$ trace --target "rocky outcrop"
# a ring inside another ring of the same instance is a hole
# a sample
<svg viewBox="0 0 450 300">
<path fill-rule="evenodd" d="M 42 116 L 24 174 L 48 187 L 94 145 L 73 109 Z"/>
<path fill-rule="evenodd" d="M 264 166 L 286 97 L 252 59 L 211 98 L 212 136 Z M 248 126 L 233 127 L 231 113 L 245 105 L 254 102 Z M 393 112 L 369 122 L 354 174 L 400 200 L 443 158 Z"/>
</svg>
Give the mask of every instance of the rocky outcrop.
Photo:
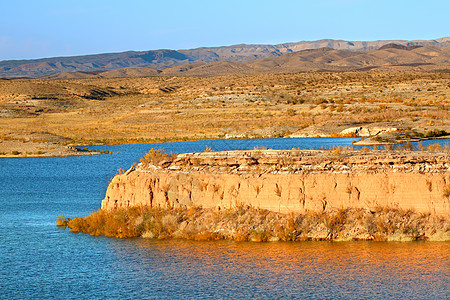
<svg viewBox="0 0 450 300">
<path fill-rule="evenodd" d="M 341 137 L 342 136 L 354 136 L 365 137 L 374 136 L 382 134 L 389 133 L 397 132 L 398 130 L 397 128 L 391 127 L 365 127 L 359 126 L 361 127 L 354 127 L 348 128 L 340 132 Z"/>
<path fill-rule="evenodd" d="M 285 151 L 245 151 L 184 154 L 145 167 L 141 164 L 112 179 L 102 204 L 102 209 L 111 209 L 138 206 L 163 207 L 183 207 L 200 206 L 206 208 L 230 208 L 242 206 L 249 206 L 283 213 L 327 210 L 341 208 L 363 208 L 371 210 L 381 206 L 415 210 L 419 212 L 441 215 L 450 215 L 450 163 L 448 154 L 442 153 L 402 152 L 389 152 L 379 151 L 371 153 L 364 153 L 342 149 L 326 151 L 301 151 L 297 150 Z"/>
<path fill-rule="evenodd" d="M 399 129 L 395 127 L 388 127 L 378 126 L 375 124 L 370 124 L 363 126 L 347 127 L 341 125 L 337 125 L 330 122 L 330 124 L 324 123 L 325 124 L 313 125 L 308 127 L 300 130 L 294 133 L 289 135 L 289 137 L 294 138 L 328 137 L 338 136 L 343 137 L 368 137 L 395 133 L 399 131 Z M 344 129 L 341 128 L 345 127 Z"/>
</svg>

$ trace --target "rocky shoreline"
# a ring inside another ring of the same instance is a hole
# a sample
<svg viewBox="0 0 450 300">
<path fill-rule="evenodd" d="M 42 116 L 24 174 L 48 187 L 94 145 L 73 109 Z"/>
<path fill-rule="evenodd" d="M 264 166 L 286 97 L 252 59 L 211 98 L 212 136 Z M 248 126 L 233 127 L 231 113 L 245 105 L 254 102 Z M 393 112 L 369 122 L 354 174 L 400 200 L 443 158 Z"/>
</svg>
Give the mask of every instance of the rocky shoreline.
<svg viewBox="0 0 450 300">
<path fill-rule="evenodd" d="M 196 171 L 200 171 L 211 174 L 285 174 L 303 174 L 316 172 L 327 173 L 345 172 L 350 173 L 356 173 L 365 172 L 376 173 L 394 171 L 400 171 L 410 173 L 445 173 L 450 172 L 450 152 L 438 151 L 434 152 L 402 150 L 374 150 L 368 149 L 358 150 L 351 147 L 335 147 L 328 150 L 302 150 L 298 149 L 286 150 L 278 150 L 262 149 L 214 152 L 185 153 L 170 157 L 157 158 L 156 164 L 142 160 L 138 166 L 130 168 L 129 173 L 134 170 L 151 173 L 157 170 L 161 172 L 179 172 L 188 173 Z"/>
<path fill-rule="evenodd" d="M 446 241 L 450 239 L 450 152 L 358 150 L 339 147 L 331 150 L 265 150 L 210 152 L 170 155 L 159 150 L 152 150 L 129 170 L 115 176 L 110 183 L 101 209 L 89 216 L 62 222 L 76 232 L 119 237 L 179 238 L 202 239 L 226 239 L 255 241 L 296 240 L 411 240 L 424 239 Z"/>
<path fill-rule="evenodd" d="M 79 145 L 71 143 L 71 140 L 58 135 L 42 132 L 25 133 L 24 136 L 0 136 L 0 158 L 25 157 L 52 157 L 75 156 L 105 154 L 111 153 L 108 151 L 103 151 L 88 149 Z"/>
<path fill-rule="evenodd" d="M 99 210 L 86 217 L 75 218 L 68 220 L 62 217 L 58 221 L 58 225 L 62 227 L 68 226 L 73 233 L 83 232 L 96 236 L 102 235 L 119 238 L 133 238 L 138 237 L 160 239 L 176 238 L 198 240 L 217 240 L 224 239 L 238 241 L 267 242 L 288 241 L 400 241 L 404 242 L 420 240 L 437 241 L 450 241 L 450 220 L 445 217 L 440 217 L 429 214 L 420 214 L 411 210 L 378 207 L 373 210 L 357 209 L 343 209 L 314 212 L 284 214 L 262 209 L 258 209 L 248 206 L 241 206 L 222 210 L 196 207 L 171 209 L 163 208 L 135 207 L 126 209 L 108 210 Z"/>
<path fill-rule="evenodd" d="M 92 150 L 75 146 L 67 146 L 54 143 L 50 143 L 23 141 L 0 141 L 0 158 L 14 158 L 21 157 L 19 158 L 30 157 L 54 157 L 77 156 L 89 155 L 108 154 L 111 152 L 109 151 L 104 151 Z"/>
<path fill-rule="evenodd" d="M 142 159 L 140 164 L 132 167 L 123 174 L 119 174 L 112 179 L 102 204 L 102 209 L 126 208 L 135 206 L 168 207 L 180 208 L 194 206 L 200 206 L 206 208 L 232 208 L 238 205 L 248 205 L 254 207 L 283 213 L 313 211 L 344 208 L 371 209 L 378 207 L 394 207 L 441 215 L 450 214 L 450 165 L 448 152 L 359 150 L 338 147 L 331 150 L 261 150 L 192 153 L 169 156 L 153 150 Z"/>
</svg>

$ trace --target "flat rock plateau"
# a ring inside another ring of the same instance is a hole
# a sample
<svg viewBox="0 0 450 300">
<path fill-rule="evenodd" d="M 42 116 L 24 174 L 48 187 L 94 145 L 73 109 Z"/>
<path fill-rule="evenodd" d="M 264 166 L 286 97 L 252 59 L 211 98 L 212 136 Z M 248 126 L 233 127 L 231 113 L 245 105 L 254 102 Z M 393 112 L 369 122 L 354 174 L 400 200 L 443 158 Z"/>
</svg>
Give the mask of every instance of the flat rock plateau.
<svg viewBox="0 0 450 300">
<path fill-rule="evenodd" d="M 248 241 L 359 240 L 398 241 L 426 240 L 450 241 L 450 168 L 448 151 L 429 153 L 418 151 L 355 151 L 347 148 L 336 148 L 332 150 L 265 150 L 191 153 L 170 156 L 154 149 L 127 171 L 115 176 L 110 183 L 101 207 L 98 211 L 84 218 L 80 217 L 68 220 L 61 217 L 58 221 L 60 226 L 69 226 L 72 231 L 123 238 L 132 237 L 163 238 L 184 238 L 200 240 L 223 239 Z"/>
<path fill-rule="evenodd" d="M 418 151 L 373 151 L 369 153 L 341 148 L 330 150 L 261 150 L 181 154 L 175 157 L 161 157 L 157 164 L 148 163 L 144 158 L 140 164 L 112 180 L 102 204 L 102 209 L 112 209 L 120 207 L 141 206 L 181 207 L 198 206 L 210 208 L 230 208 L 243 205 L 285 213 L 344 208 L 358 208 L 373 209 L 378 206 L 386 206 L 415 210 L 419 212 L 446 215 L 450 214 L 450 170 L 449 153 L 425 153 Z"/>
</svg>

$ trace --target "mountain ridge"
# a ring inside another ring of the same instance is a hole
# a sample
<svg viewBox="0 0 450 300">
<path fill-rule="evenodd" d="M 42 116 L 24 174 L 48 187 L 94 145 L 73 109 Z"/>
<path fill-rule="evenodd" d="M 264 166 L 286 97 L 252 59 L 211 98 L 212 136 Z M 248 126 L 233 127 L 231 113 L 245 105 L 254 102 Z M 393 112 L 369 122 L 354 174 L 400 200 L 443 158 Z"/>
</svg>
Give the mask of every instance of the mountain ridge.
<svg viewBox="0 0 450 300">
<path fill-rule="evenodd" d="M 192 49 L 171 50 L 165 49 L 142 51 L 130 51 L 115 53 L 104 53 L 79 56 L 56 57 L 26 60 L 14 60 L 0 61 L 0 77 L 6 78 L 35 77 L 53 76 L 57 74 L 75 72 L 100 72 L 134 67 L 154 69 L 151 73 L 162 74 L 166 72 L 169 76 L 170 70 L 165 72 L 164 70 L 195 63 L 212 63 L 219 62 L 242 63 L 243 65 L 237 68 L 248 68 L 255 61 L 267 59 L 276 59 L 288 54 L 296 53 L 307 50 L 314 50 L 327 48 L 339 51 L 346 51 L 348 56 L 352 56 L 351 53 L 368 52 L 378 50 L 387 50 L 393 47 L 399 50 L 414 50 L 420 47 L 428 47 L 443 48 L 450 47 L 450 37 L 445 37 L 440 39 L 430 40 L 415 40 L 411 41 L 403 40 L 357 41 L 350 41 L 326 39 L 315 41 L 305 41 L 272 45 L 244 44 L 216 47 L 203 47 Z M 398 45 L 390 48 L 379 49 L 387 45 Z M 315 70 L 321 70 L 319 66 L 309 68 Z M 300 69 L 309 69 L 305 66 Z"/>
<path fill-rule="evenodd" d="M 382 49 L 359 52 L 326 48 L 299 51 L 272 58 L 266 58 L 244 62 L 217 61 L 213 62 L 197 62 L 161 69 L 154 69 L 142 67 L 132 67 L 103 71 L 61 73 L 44 77 L 50 79 L 94 78 L 129 77 L 164 76 L 210 76 L 267 73 L 327 72 L 360 71 L 365 71 L 374 69 L 382 71 L 399 70 L 446 71 L 450 70 L 450 47 L 437 47 L 431 46 L 403 48 L 396 46 L 390 46 Z"/>
</svg>

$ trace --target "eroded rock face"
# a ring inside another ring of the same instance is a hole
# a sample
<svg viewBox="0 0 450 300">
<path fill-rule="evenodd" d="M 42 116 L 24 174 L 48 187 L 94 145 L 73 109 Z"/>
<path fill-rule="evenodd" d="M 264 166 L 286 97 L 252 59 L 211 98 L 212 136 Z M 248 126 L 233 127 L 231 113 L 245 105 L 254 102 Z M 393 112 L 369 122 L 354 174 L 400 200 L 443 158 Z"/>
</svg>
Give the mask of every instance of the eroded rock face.
<svg viewBox="0 0 450 300">
<path fill-rule="evenodd" d="M 339 154 L 334 151 L 272 151 L 261 151 L 216 152 L 178 155 L 171 163 L 160 166 L 150 166 L 144 169 L 130 170 L 124 174 L 115 176 L 109 186 L 105 198 L 102 202 L 102 209 L 108 209 L 146 205 L 153 207 L 178 207 L 201 206 L 207 208 L 228 208 L 244 205 L 286 213 L 310 210 L 319 211 L 337 208 L 358 208 L 373 209 L 379 206 L 394 207 L 447 216 L 450 212 L 450 165 L 448 157 L 444 154 L 427 154 L 415 152 L 403 152 L 394 154 L 380 151 L 364 154 L 354 151 Z"/>
<path fill-rule="evenodd" d="M 398 130 L 397 128 L 393 127 L 377 127 L 373 126 L 371 127 L 354 127 L 348 128 L 340 132 L 340 135 L 345 136 L 352 135 L 356 136 L 365 137 L 374 136 L 382 134 L 389 133 L 397 132 Z"/>
</svg>

